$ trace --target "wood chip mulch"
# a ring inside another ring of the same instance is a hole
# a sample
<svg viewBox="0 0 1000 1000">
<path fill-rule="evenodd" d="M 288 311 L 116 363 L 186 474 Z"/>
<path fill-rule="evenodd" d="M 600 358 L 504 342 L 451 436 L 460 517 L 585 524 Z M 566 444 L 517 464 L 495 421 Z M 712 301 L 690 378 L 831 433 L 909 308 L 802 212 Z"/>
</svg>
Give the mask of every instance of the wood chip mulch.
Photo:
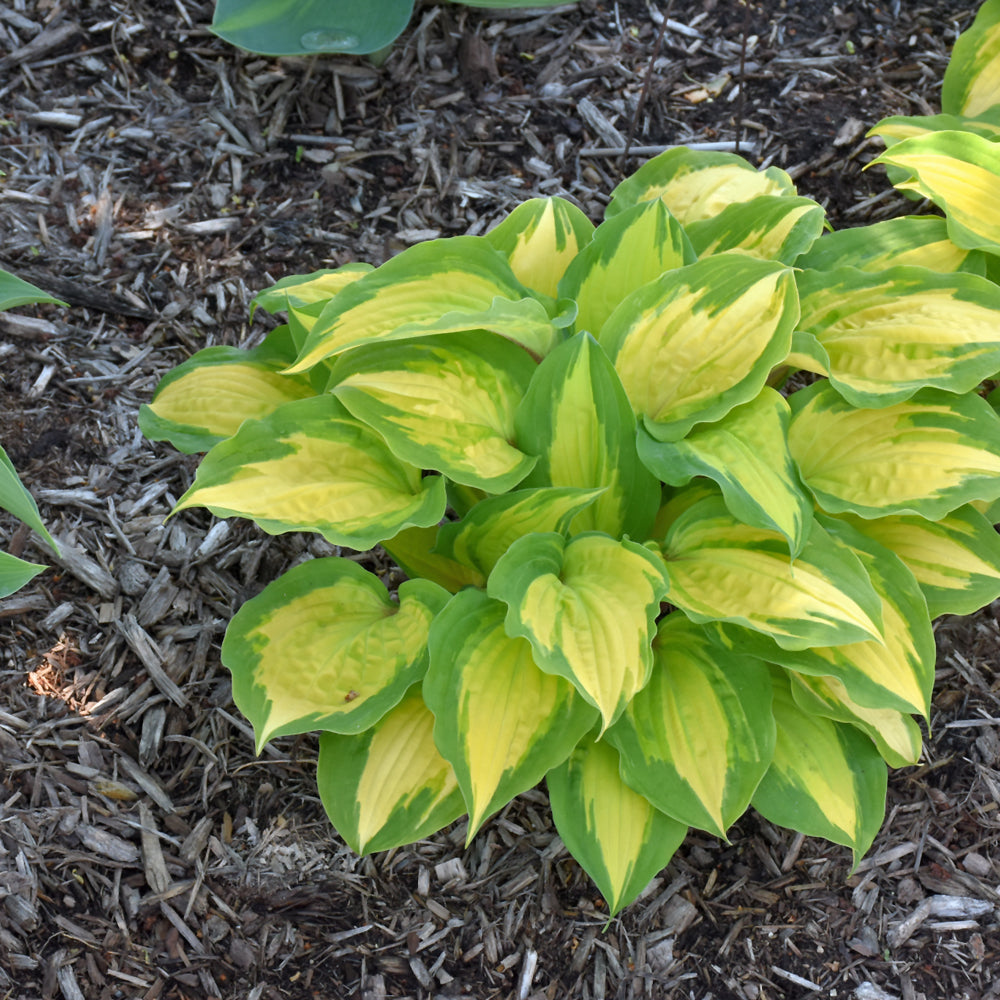
<svg viewBox="0 0 1000 1000">
<path fill-rule="evenodd" d="M 923 764 L 891 776 L 886 827 L 853 874 L 848 851 L 744 816 L 725 843 L 695 832 L 643 896 L 607 927 L 605 904 L 555 835 L 542 789 L 519 797 L 464 850 L 464 824 L 407 848 L 359 860 L 334 835 L 315 796 L 313 738 L 279 740 L 255 759 L 249 727 L 234 709 L 218 646 L 233 610 L 290 565 L 331 548 L 306 534 L 269 538 L 247 523 L 216 521 L 199 510 L 164 519 L 192 478 L 197 460 L 141 438 L 135 416 L 163 373 L 207 344 L 256 344 L 274 319 L 247 316 L 251 295 L 283 276 L 358 259 L 377 263 L 420 239 L 486 230 L 523 198 L 545 193 L 570 197 L 597 219 L 612 187 L 647 156 L 672 143 L 706 143 L 784 168 L 845 227 L 912 210 L 876 170 L 861 172 L 879 148 L 864 132 L 883 115 L 935 111 L 950 44 L 972 16 L 968 2 L 683 0 L 650 9 L 637 0 L 508 12 L 422 5 L 382 68 L 347 58 L 279 60 L 238 53 L 207 32 L 212 5 L 191 0 L 15 0 L 0 6 L 0 263 L 71 303 L 0 317 L 0 436 L 63 549 L 58 560 L 4 515 L 0 545 L 53 567 L 0 606 L 0 996 L 7 1000 L 260 1000 L 332 998 L 600 998 L 976 1000 L 999 997 L 1000 630 L 992 611 L 939 623 L 939 680 Z"/>
</svg>

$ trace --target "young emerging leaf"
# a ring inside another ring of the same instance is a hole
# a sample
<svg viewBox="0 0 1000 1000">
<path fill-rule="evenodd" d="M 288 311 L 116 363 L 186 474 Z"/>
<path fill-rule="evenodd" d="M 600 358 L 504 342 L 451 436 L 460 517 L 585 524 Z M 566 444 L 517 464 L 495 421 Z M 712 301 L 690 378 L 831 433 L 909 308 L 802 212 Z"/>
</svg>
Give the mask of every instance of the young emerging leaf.
<svg viewBox="0 0 1000 1000">
<path fill-rule="evenodd" d="M 293 275 L 280 279 L 268 288 L 258 293 L 253 300 L 253 308 L 260 307 L 271 313 L 288 311 L 317 303 L 325 303 L 349 285 L 374 269 L 369 263 L 354 262 L 335 269 L 324 269 L 305 275 Z"/>
<path fill-rule="evenodd" d="M 567 267 L 592 237 L 595 227 L 579 208 L 562 198 L 538 198 L 522 203 L 485 236 L 491 245 L 507 257 L 512 272 L 523 285 L 545 296 L 556 298 L 559 283 Z"/>
<path fill-rule="evenodd" d="M 407 340 L 428 335 L 478 329 L 492 330 L 538 355 L 544 355 L 556 341 L 558 333 L 542 302 L 515 278 L 505 258 L 483 237 L 461 236 L 414 245 L 343 289 L 325 308 L 311 330 L 295 364 L 287 370 L 292 373 L 304 371 L 328 357 L 362 345 Z"/>
<path fill-rule="evenodd" d="M 882 271 L 892 267 L 913 265 L 924 267 L 941 275 L 962 271 L 979 274 L 985 271 L 982 254 L 959 247 L 948 236 L 946 219 L 930 216 L 906 216 L 868 225 L 825 234 L 813 244 L 810 250 L 796 260 L 796 267 L 825 272 L 848 266 L 871 272 Z"/>
<path fill-rule="evenodd" d="M 879 407 L 902 401 L 926 386 L 956 393 L 967 393 L 1000 368 L 1000 288 L 984 278 L 969 274 L 936 274 L 924 268 L 898 267 L 874 273 L 862 272 L 851 266 L 828 271 L 801 270 L 796 276 L 802 313 L 798 329 L 813 334 L 827 353 L 830 382 L 854 407 Z"/>
<path fill-rule="evenodd" d="M 447 503 L 442 477 L 421 477 L 419 469 L 395 459 L 380 436 L 357 420 L 331 395 L 284 404 L 264 419 L 244 422 L 237 434 L 215 446 L 203 459 L 192 487 L 179 500 L 174 511 L 202 505 L 221 517 L 251 517 L 271 535 L 294 530 L 317 530 L 332 543 L 364 550 L 412 525 L 428 527 L 440 521 Z"/>
<path fill-rule="evenodd" d="M 776 736 L 771 708 L 771 680 L 768 665 L 736 651 L 730 652 L 709 641 L 703 629 L 677 612 L 662 619 L 654 645 L 654 667 L 649 684 L 635 696 L 622 718 L 608 731 L 607 740 L 620 751 L 622 776 L 628 785 L 646 797 L 653 806 L 680 822 L 725 837 L 727 828 L 742 815 L 770 762 Z"/>
<path fill-rule="evenodd" d="M 49 304 L 66 305 L 66 303 L 42 291 L 33 285 L 4 270 L 0 269 L 0 312 L 23 305 L 42 304 Z"/>
<path fill-rule="evenodd" d="M 754 258 L 777 261 L 789 265 L 812 246 L 823 231 L 825 216 L 823 208 L 811 198 L 786 195 L 760 195 L 747 201 L 729 205 L 716 216 L 686 224 L 686 231 L 699 257 L 736 249 Z"/>
<path fill-rule="evenodd" d="M 927 603 L 929 617 L 933 619 L 944 614 L 969 615 L 1000 597 L 1000 538 L 990 521 L 970 505 L 965 505 L 935 521 L 913 515 L 894 515 L 867 520 L 849 515 L 841 515 L 853 526 L 896 554 L 914 575 Z"/>
<path fill-rule="evenodd" d="M 584 741 L 564 764 L 549 773 L 547 780 L 554 823 L 564 843 L 598 887 L 609 906 L 609 916 L 613 916 L 638 896 L 660 870 L 665 867 L 684 839 L 687 828 L 653 807 L 648 800 L 625 784 L 619 775 L 618 752 L 603 740 L 592 744 Z"/>
<path fill-rule="evenodd" d="M 573 520 L 573 532 L 595 530 L 641 538 L 647 537 L 660 497 L 660 485 L 637 458 L 636 447 L 636 420 L 622 386 L 605 353 L 589 334 L 581 333 L 560 345 L 539 365 L 515 417 L 516 438 L 521 449 L 540 458 L 523 485 L 603 490 L 600 496 Z"/>
<path fill-rule="evenodd" d="M 355 737 L 325 732 L 320 737 L 317 783 L 323 805 L 337 832 L 357 854 L 388 850 L 428 837 L 464 814 L 462 794 L 450 764 L 440 756 L 433 739 L 434 717 L 414 690 L 373 727 Z"/>
<path fill-rule="evenodd" d="M 45 566 L 28 562 L 4 552 L 0 552 L 0 598 L 6 597 L 18 590 L 45 569 Z"/>
<path fill-rule="evenodd" d="M 779 531 L 787 538 L 793 557 L 800 552 L 812 524 L 813 504 L 799 478 L 798 472 L 787 447 L 787 434 L 790 418 L 788 404 L 778 392 L 765 387 L 756 398 L 733 409 L 718 422 L 698 425 L 680 442 L 659 442 L 641 428 L 638 437 L 638 454 L 648 469 L 669 485 L 682 486 L 699 476 L 709 477 L 720 485 L 728 509 L 738 519 L 752 526 Z"/>
<path fill-rule="evenodd" d="M 491 573 L 497 562 L 517 539 L 532 533 L 555 532 L 568 535 L 570 525 L 579 513 L 595 501 L 603 491 L 571 488 L 552 487 L 517 491 L 501 496 L 488 498 L 473 506 L 460 521 L 446 523 L 440 527 L 435 551 L 466 566 L 473 567 L 483 580 Z"/>
<path fill-rule="evenodd" d="M 434 621 L 429 639 L 430 665 L 423 683 L 423 698 L 435 717 L 435 739 L 440 752 L 453 766 L 469 812 L 468 842 L 486 818 L 517 795 L 538 783 L 547 772 L 564 761 L 584 735 L 592 729 L 598 715 L 564 679 L 541 671 L 533 660 L 530 644 L 523 638 L 508 636 L 504 629 L 505 605 L 474 589 L 457 594 Z"/>
<path fill-rule="evenodd" d="M 792 272 L 779 263 L 757 260 L 733 251 L 707 258 L 663 276 L 629 296 L 608 319 L 599 338 L 612 359 L 636 414 L 644 417 L 647 430 L 657 439 L 675 441 L 683 438 L 695 423 L 717 420 L 734 407 L 758 396 L 772 369 L 787 357 L 798 316 L 798 303 Z"/>
<path fill-rule="evenodd" d="M 956 42 L 944 76 L 941 99 L 944 112 L 974 116 L 997 113 L 1000 102 L 1000 0 L 984 0 L 971 27 L 960 35 Z"/>
<path fill-rule="evenodd" d="M 647 683 L 652 663 L 651 642 L 660 605 L 667 590 L 666 571 L 659 557 L 642 545 L 596 533 L 581 534 L 569 540 L 556 533 L 527 535 L 517 540 L 499 560 L 488 581 L 487 593 L 507 604 L 506 629 L 510 636 L 522 636 L 530 640 L 536 663 L 544 671 L 566 677 L 589 703 L 600 709 L 604 730 L 620 715 L 633 696 Z"/>
<path fill-rule="evenodd" d="M 752 527 L 733 518 L 720 497 L 710 497 L 691 506 L 673 522 L 662 545 L 670 581 L 670 601 L 699 623 L 723 620 L 769 635 L 783 649 L 803 649 L 881 637 L 880 600 L 860 562 L 850 548 L 830 536 L 819 524 L 813 525 L 806 543 L 795 560 L 790 559 L 787 541 L 776 532 Z"/>
<path fill-rule="evenodd" d="M 787 677 L 778 668 L 774 668 L 774 715 L 777 728 L 777 738 L 773 761 L 753 797 L 753 806 L 769 821 L 853 848 L 855 866 L 873 841 L 884 816 L 887 775 L 886 766 L 869 738 L 853 727 L 803 711 L 794 700 Z"/>
<path fill-rule="evenodd" d="M 58 547 L 42 522 L 35 500 L 21 482 L 13 465 L 4 449 L 0 446 L 0 509 L 8 511 L 41 536 L 57 554 Z M 29 563 L 23 563 L 20 569 L 14 568 L 22 561 L 9 557 L 14 561 L 9 564 L 8 569 L 15 574 L 27 571 L 25 567 L 33 566 Z M 34 567 L 35 573 L 42 567 Z"/>
<path fill-rule="evenodd" d="M 497 493 L 511 489 L 527 475 L 536 460 L 514 446 L 514 413 L 537 366 L 525 351 L 504 338 L 482 331 L 468 331 L 406 341 L 361 347 L 341 357 L 332 370 L 333 393 L 354 416 L 379 433 L 397 458 L 418 467 L 441 472 L 455 482 Z"/>
<path fill-rule="evenodd" d="M 922 748 L 922 737 L 919 726 L 908 714 L 886 708 L 870 708 L 860 705 L 851 699 L 844 685 L 834 677 L 820 677 L 791 674 L 790 675 L 794 700 L 804 712 L 853 725 L 868 736 L 874 743 L 883 759 L 893 768 L 917 764 Z"/>
<path fill-rule="evenodd" d="M 615 188 L 605 214 L 610 219 L 636 204 L 655 199 L 662 199 L 671 213 L 684 225 L 700 220 L 713 218 L 731 204 L 747 201 L 761 195 L 783 195 L 795 193 L 794 185 L 788 174 L 774 166 L 760 172 L 741 157 L 727 153 L 694 151 L 684 147 L 676 147 L 653 158 Z"/>
<path fill-rule="evenodd" d="M 266 742 L 277 736 L 322 730 L 354 735 L 370 727 L 401 699 L 409 687 L 421 678 L 427 665 L 427 639 L 432 619 L 448 602 L 448 593 L 427 580 L 410 580 L 399 586 L 398 603 L 392 601 L 380 580 L 349 559 L 325 558 L 300 564 L 266 587 L 263 592 L 243 605 L 231 621 L 222 646 L 222 661 L 233 675 L 234 701 L 254 727 L 258 754 Z"/>
<path fill-rule="evenodd" d="M 589 242 L 569 266 L 559 285 L 559 296 L 574 299 L 578 307 L 575 330 L 588 332 L 597 338 L 609 315 L 627 295 L 666 272 L 693 263 L 697 257 L 681 225 L 658 199 L 634 206 L 600 225 Z"/>
<path fill-rule="evenodd" d="M 901 141 L 871 162 L 897 167 L 911 175 L 911 179 L 895 184 L 901 190 L 912 191 L 930 199 L 946 213 L 949 237 L 959 246 L 970 249 L 981 249 L 1000 256 L 1000 144 L 965 131 L 943 131 Z"/>
<path fill-rule="evenodd" d="M 984 400 L 974 395 L 960 396 L 934 389 L 922 390 L 907 401 L 878 409 L 855 409 L 830 384 L 820 382 L 794 393 L 789 399 L 793 414 L 788 443 L 803 480 L 824 510 L 830 513 L 852 512 L 869 519 L 894 514 L 918 514 L 934 521 L 971 500 L 992 500 L 1000 497 L 1000 418 Z"/>
</svg>

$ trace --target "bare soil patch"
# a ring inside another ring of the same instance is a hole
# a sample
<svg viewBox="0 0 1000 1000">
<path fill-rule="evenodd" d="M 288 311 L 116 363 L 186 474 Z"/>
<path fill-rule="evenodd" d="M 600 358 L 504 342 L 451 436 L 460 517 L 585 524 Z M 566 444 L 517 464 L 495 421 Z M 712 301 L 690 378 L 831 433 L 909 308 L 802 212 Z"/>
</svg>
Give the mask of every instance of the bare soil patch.
<svg viewBox="0 0 1000 1000">
<path fill-rule="evenodd" d="M 219 660 L 219 642 L 233 610 L 288 566 L 330 548 L 308 535 L 274 537 L 194 510 L 163 520 L 191 479 L 197 461 L 139 436 L 135 416 L 163 373 L 204 345 L 256 343 L 273 320 L 247 317 L 251 295 L 282 276 L 361 259 L 377 263 L 422 238 L 486 230 L 521 199 L 543 193 L 571 197 L 596 220 L 612 187 L 654 150 L 677 143 L 737 144 L 753 163 L 781 165 L 845 227 L 912 210 L 867 163 L 878 151 L 864 131 L 886 114 L 934 111 L 950 44 L 972 16 L 967 2 L 675 0 L 659 54 L 652 60 L 661 12 L 633 0 L 516 13 L 424 6 L 381 68 L 350 59 L 275 60 L 239 53 L 208 34 L 209 2 L 17 0 L 0 8 L 0 264 L 65 298 L 73 307 L 0 317 L 0 436 L 63 546 L 58 560 L 4 517 L 0 543 L 54 567 L 0 606 L 0 995 L 11 1000 L 406 997 L 756 1000 L 997 998 L 1000 727 L 998 624 L 991 611 L 939 623 L 939 681 L 923 764 L 891 777 L 886 827 L 855 873 L 846 850 L 774 828 L 751 813 L 732 830 L 729 844 L 695 833 L 643 897 L 607 927 L 602 899 L 556 837 L 542 789 L 520 797 L 464 848 L 464 823 L 410 848 L 359 860 L 334 835 L 315 796 L 313 739 L 280 740 L 257 760 Z"/>
</svg>

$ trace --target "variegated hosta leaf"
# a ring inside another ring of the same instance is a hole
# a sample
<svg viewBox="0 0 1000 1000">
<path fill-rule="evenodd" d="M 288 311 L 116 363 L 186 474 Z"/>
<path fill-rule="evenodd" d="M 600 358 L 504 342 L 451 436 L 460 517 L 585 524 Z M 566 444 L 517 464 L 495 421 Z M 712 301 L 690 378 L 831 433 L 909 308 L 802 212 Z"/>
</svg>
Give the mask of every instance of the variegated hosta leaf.
<svg viewBox="0 0 1000 1000">
<path fill-rule="evenodd" d="M 232 672 L 234 701 L 254 727 L 258 754 L 266 742 L 276 736 L 322 730 L 354 735 L 370 727 L 403 697 L 408 688 L 422 677 L 427 665 L 427 639 L 432 619 L 448 602 L 448 592 L 426 580 L 405 581 L 399 588 L 398 603 L 391 600 L 382 581 L 349 559 L 326 558 L 308 561 L 290 570 L 241 607 L 227 629 L 222 651 L 223 664 Z"/>
<path fill-rule="evenodd" d="M 929 713 L 936 654 L 934 638 L 924 599 L 916 580 L 902 561 L 889 550 L 843 521 L 822 516 L 819 521 L 833 536 L 851 548 L 865 569 L 880 600 L 881 631 L 878 637 L 861 641 L 793 650 L 768 648 L 755 636 L 748 635 L 745 630 L 723 625 L 718 629 L 728 647 L 743 650 L 803 674 L 835 677 L 843 683 L 851 698 L 863 705 L 925 715 Z"/>
<path fill-rule="evenodd" d="M 969 274 L 937 274 L 920 267 L 897 267 L 874 273 L 862 272 L 851 266 L 828 271 L 800 270 L 796 276 L 802 313 L 798 329 L 813 334 L 827 353 L 831 383 L 848 402 L 857 407 L 877 407 L 906 400 L 922 387 L 933 387 L 957 393 L 968 392 L 1000 368 L 1000 288 L 984 278 Z"/>
<path fill-rule="evenodd" d="M 793 273 L 779 263 L 757 260 L 733 251 L 703 259 L 647 284 L 627 298 L 614 312 L 601 331 L 601 343 L 610 355 L 636 413 L 644 417 L 647 429 L 658 440 L 680 440 L 697 422 L 718 420 L 735 406 L 755 398 L 762 389 L 772 368 L 786 359 L 799 313 Z"/>
<path fill-rule="evenodd" d="M 506 256 L 513 273 L 522 284 L 539 293 L 553 298 L 557 297 L 557 287 L 568 265 L 591 239 L 595 227 L 579 208 L 561 197 L 531 199 L 521 204 L 485 236 L 491 245 Z"/>
<path fill-rule="evenodd" d="M 788 397 L 793 415 L 788 441 L 803 480 L 824 510 L 830 513 L 855 512 L 866 519 L 913 512 L 934 521 L 969 501 L 1000 498 L 1000 417 L 977 395 L 960 396 L 934 389 L 921 390 L 908 401 L 877 409 L 855 409 L 830 384 L 819 382 Z"/>
<path fill-rule="evenodd" d="M 590 242 L 569 266 L 559 286 L 560 296 L 576 300 L 578 308 L 575 330 L 588 332 L 599 338 L 604 323 L 618 305 L 628 294 L 667 271 L 693 263 L 697 258 L 681 225 L 658 198 L 630 208 L 599 226 Z"/>
<path fill-rule="evenodd" d="M 849 523 L 897 555 L 914 575 L 926 600 L 929 616 L 935 618 L 943 614 L 970 615 L 1000 596 L 1000 537 L 989 520 L 970 505 L 965 505 L 935 521 L 913 515 L 896 515 L 867 520 L 844 514 Z"/>
<path fill-rule="evenodd" d="M 421 468 L 442 472 L 452 481 L 498 493 L 512 489 L 535 465 L 535 458 L 514 447 L 514 414 L 537 366 L 524 350 L 503 338 L 484 331 L 466 331 L 396 343 L 378 344 L 356 349 L 339 358 L 332 371 L 333 393 L 354 416 L 377 431 L 398 458 Z"/>
<path fill-rule="evenodd" d="M 686 224 L 686 231 L 699 257 L 736 249 L 758 259 L 778 261 L 790 265 L 817 240 L 823 230 L 825 215 L 823 208 L 811 198 L 785 195 L 760 195 L 747 201 L 729 205 L 719 215 Z"/>
<path fill-rule="evenodd" d="M 446 523 L 439 528 L 435 552 L 472 568 L 485 579 L 492 571 L 497 562 L 515 540 L 527 534 L 553 532 L 568 534 L 570 525 L 579 512 L 594 502 L 603 491 L 572 488 L 552 487 L 522 490 L 484 500 L 476 505 L 459 521 Z"/>
<path fill-rule="evenodd" d="M 767 665 L 737 651 L 729 652 L 710 642 L 702 628 L 676 612 L 662 619 L 654 645 L 654 666 L 649 683 L 636 696 L 606 737 L 621 753 L 621 773 L 628 785 L 646 797 L 656 808 L 683 823 L 725 837 L 726 830 L 747 809 L 753 792 L 770 763 L 776 733 L 771 709 L 771 678 Z"/>
<path fill-rule="evenodd" d="M 746 201 L 761 195 L 795 194 L 794 184 L 788 174 L 774 166 L 760 172 L 740 156 L 728 153 L 696 151 L 683 147 L 676 147 L 653 158 L 615 188 L 605 214 L 608 219 L 639 203 L 660 198 L 671 212 L 683 225 L 716 216 L 731 204 Z"/>
<path fill-rule="evenodd" d="M 922 734 L 916 722 L 907 714 L 887 708 L 867 708 L 853 701 L 842 683 L 834 677 L 814 677 L 791 673 L 792 695 L 802 711 L 853 725 L 867 735 L 874 743 L 883 759 L 892 767 L 904 767 L 918 762 L 922 748 Z"/>
<path fill-rule="evenodd" d="M 174 511 L 202 505 L 221 517 L 238 516 L 252 519 L 271 535 L 294 530 L 317 531 L 334 544 L 365 550 L 410 525 L 426 527 L 437 523 L 445 513 L 446 499 L 444 480 L 439 476 L 422 478 L 419 469 L 397 460 L 377 433 L 355 419 L 330 395 L 284 404 L 264 419 L 246 421 L 234 436 L 216 445 L 201 462 L 193 485 L 180 499 Z"/>
<path fill-rule="evenodd" d="M 1000 143 L 963 131 L 943 131 L 901 141 L 871 162 L 898 167 L 912 178 L 895 186 L 929 198 L 946 213 L 949 237 L 959 246 L 971 249 L 982 249 L 993 254 L 1000 254 Z"/>
<path fill-rule="evenodd" d="M 660 558 L 642 545 L 596 533 L 583 534 L 569 540 L 556 533 L 526 535 L 513 543 L 496 565 L 488 581 L 487 593 L 509 605 L 505 626 L 510 636 L 523 636 L 531 642 L 536 663 L 544 671 L 566 677 L 589 703 L 600 709 L 604 728 L 614 722 L 634 695 L 646 684 L 652 664 L 651 642 L 661 601 L 667 589 L 666 571 Z"/>
<path fill-rule="evenodd" d="M 884 817 L 887 769 L 872 741 L 855 728 L 802 710 L 793 699 L 788 679 L 775 667 L 773 711 L 778 732 L 773 761 L 753 797 L 753 806 L 770 822 L 811 835 L 853 848 L 855 865 L 871 845 Z"/>
<path fill-rule="evenodd" d="M 669 485 L 682 486 L 698 476 L 705 476 L 720 484 L 729 511 L 738 519 L 752 526 L 776 530 L 786 537 L 793 556 L 800 551 L 812 523 L 813 503 L 801 483 L 786 442 L 790 413 L 787 403 L 778 392 L 765 387 L 756 398 L 735 408 L 716 423 L 696 425 L 686 438 L 677 442 L 659 442 L 640 429 L 638 440 L 638 454 L 648 469 Z"/>
<path fill-rule="evenodd" d="M 434 718 L 416 690 L 386 714 L 376 725 L 356 737 L 324 732 L 320 737 L 317 783 L 323 805 L 337 832 L 357 854 L 388 850 L 428 837 L 461 816 L 465 810 L 460 788 L 450 764 L 439 754 L 433 739 Z"/>
<path fill-rule="evenodd" d="M 882 271 L 891 267 L 912 265 L 926 267 L 940 275 L 961 271 L 980 274 L 985 270 L 982 254 L 959 247 L 948 237 L 946 219 L 930 216 L 905 216 L 868 225 L 825 234 L 816 241 L 808 252 L 795 261 L 797 267 L 825 271 L 848 266 L 871 272 Z"/>
<path fill-rule="evenodd" d="M 416 244 L 346 287 L 324 308 L 290 372 L 304 371 L 325 358 L 365 344 L 405 340 L 428 335 L 474 329 L 489 329 L 542 356 L 556 341 L 558 333 L 542 302 L 515 278 L 505 258 L 483 237 L 461 236 Z"/>
<path fill-rule="evenodd" d="M 565 679 L 541 671 L 534 662 L 530 644 L 523 638 L 508 636 L 504 629 L 506 606 L 477 590 L 466 590 L 455 596 L 435 620 L 429 640 L 430 665 L 423 683 L 423 698 L 435 717 L 435 739 L 440 752 L 452 763 L 469 811 L 469 841 L 486 818 L 517 795 L 538 783 L 547 772 L 564 761 L 583 736 L 592 729 L 598 715 Z"/>
<path fill-rule="evenodd" d="M 627 534 L 638 539 L 647 537 L 660 497 L 660 485 L 639 460 L 636 451 L 636 421 L 621 383 L 605 353 L 588 333 L 579 333 L 559 346 L 539 365 L 515 417 L 516 441 L 525 452 L 539 456 L 538 463 L 521 485 L 536 487 L 549 486 L 604 490 L 595 502 L 579 513 L 571 525 L 574 532 L 597 530 L 613 535 Z"/>
<path fill-rule="evenodd" d="M 1000 135 L 1000 121 L 992 121 L 988 118 L 978 118 L 957 113 L 943 113 L 934 115 L 890 116 L 881 120 L 869 130 L 868 135 L 878 135 L 883 139 L 887 147 L 891 147 L 900 141 L 944 131 L 959 131 L 981 136 L 989 140 L 993 140 Z"/>
<path fill-rule="evenodd" d="M 288 359 L 262 357 L 258 351 L 248 351 L 226 346 L 214 346 L 198 352 L 187 361 L 168 372 L 160 382 L 151 403 L 140 407 L 139 427 L 149 440 L 167 440 L 183 453 L 203 452 L 236 433 L 245 419 L 262 419 L 284 403 L 317 394 L 307 375 L 290 376 L 280 373 Z"/>
<path fill-rule="evenodd" d="M 382 543 L 384 549 L 408 577 L 431 580 L 451 593 L 456 593 L 468 586 L 480 588 L 485 587 L 486 576 L 477 570 L 437 551 L 437 545 L 442 527 L 436 526 L 410 527 L 398 532 L 393 538 Z"/>
<path fill-rule="evenodd" d="M 730 514 L 721 498 L 713 497 L 695 503 L 673 522 L 662 545 L 670 582 L 669 600 L 697 622 L 723 621 L 741 625 L 767 635 L 784 649 L 802 649 L 880 637 L 880 600 L 856 554 L 815 523 L 797 559 L 790 559 L 787 542 L 779 533 L 745 525 Z"/>
<path fill-rule="evenodd" d="M 565 845 L 595 883 L 608 903 L 611 916 L 633 901 L 668 862 L 684 840 L 688 828 L 653 807 L 648 800 L 624 783 L 620 777 L 618 752 L 603 740 L 592 744 L 585 739 L 568 760 L 548 774 L 547 783 L 554 822 Z"/>
<path fill-rule="evenodd" d="M 324 269 L 305 275 L 293 275 L 280 279 L 273 285 L 257 294 L 253 301 L 253 308 L 260 307 L 271 313 L 298 308 L 320 302 L 326 302 L 352 283 L 373 270 L 372 264 L 354 262 L 335 269 Z"/>
<path fill-rule="evenodd" d="M 972 116 L 997 113 L 1000 102 L 1000 0 L 984 0 L 971 27 L 960 35 L 955 44 L 951 58 L 945 72 L 942 89 L 942 106 L 945 111 Z"/>
<path fill-rule="evenodd" d="M 0 552 L 0 599 L 14 593 L 45 569 L 45 566 L 28 562 L 5 552 Z"/>
</svg>

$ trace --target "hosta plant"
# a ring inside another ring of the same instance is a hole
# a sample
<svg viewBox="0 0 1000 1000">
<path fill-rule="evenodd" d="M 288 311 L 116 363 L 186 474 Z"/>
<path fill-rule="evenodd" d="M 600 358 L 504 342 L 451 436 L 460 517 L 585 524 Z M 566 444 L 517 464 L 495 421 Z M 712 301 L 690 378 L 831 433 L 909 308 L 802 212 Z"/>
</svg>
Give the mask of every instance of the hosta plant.
<svg viewBox="0 0 1000 1000">
<path fill-rule="evenodd" d="M 8 511 L 37 532 L 56 550 L 55 543 L 42 523 L 34 500 L 22 484 L 13 465 L 4 449 L 0 446 L 0 509 Z M 26 305 L 46 302 L 54 304 L 58 301 L 30 284 L 0 269 L 0 311 Z M 0 598 L 8 596 L 23 586 L 44 569 L 44 566 L 25 561 L 7 552 L 0 552 Z"/>
<path fill-rule="evenodd" d="M 275 56 L 299 56 L 323 53 L 342 53 L 354 55 L 377 53 L 391 45 L 407 27 L 414 9 L 414 0 L 369 0 L 361 5 L 347 0 L 217 0 L 211 30 L 230 43 L 252 52 Z M 553 6 L 563 0 L 453 0 L 467 6 L 502 8 Z"/>
<path fill-rule="evenodd" d="M 1000 419 L 977 390 L 1000 366 L 1000 289 L 979 275 L 906 263 L 869 270 L 839 264 L 797 267 L 809 253 L 821 259 L 824 212 L 775 167 L 759 172 L 738 156 L 674 149 L 646 164 L 615 190 L 599 227 L 559 197 L 523 203 L 485 237 L 459 236 L 413 246 L 376 269 L 360 264 L 279 282 L 256 300 L 289 318 L 252 351 L 213 346 L 168 373 L 140 418 L 145 434 L 206 455 L 176 510 L 202 506 L 220 516 L 253 518 L 266 532 L 317 531 L 344 554 L 302 562 L 245 604 L 231 622 L 222 649 L 238 706 L 254 725 L 258 747 L 277 736 L 319 730 L 318 787 L 331 821 L 358 853 L 416 841 L 467 813 L 467 837 L 519 793 L 546 779 L 556 829 L 616 912 L 637 896 L 694 827 L 722 837 L 750 805 L 773 822 L 865 852 L 883 820 L 887 768 L 917 761 L 934 678 L 933 615 L 970 612 L 1000 595 L 1000 542 L 979 506 L 1000 498 Z M 381 545 L 402 572 L 379 576 L 363 552 Z"/>
</svg>

